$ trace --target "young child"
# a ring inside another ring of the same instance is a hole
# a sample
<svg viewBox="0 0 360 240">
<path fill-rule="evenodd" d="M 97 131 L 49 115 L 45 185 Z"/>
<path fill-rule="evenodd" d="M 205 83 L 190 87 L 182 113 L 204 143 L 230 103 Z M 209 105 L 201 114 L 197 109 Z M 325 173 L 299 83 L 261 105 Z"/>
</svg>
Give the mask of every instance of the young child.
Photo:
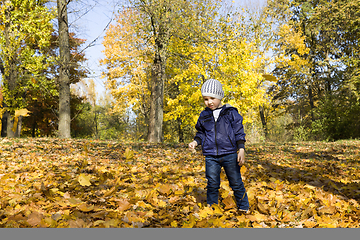
<svg viewBox="0 0 360 240">
<path fill-rule="evenodd" d="M 206 107 L 204 111 L 201 112 L 195 127 L 197 132 L 193 142 L 189 143 L 189 148 L 194 149 L 196 146 L 201 145 L 203 154 L 205 156 L 206 166 L 207 190 L 207 202 L 209 205 L 218 204 L 218 199 L 220 184 L 220 176 L 221 168 L 224 168 L 230 186 L 233 190 L 237 205 L 238 211 L 247 213 L 249 208 L 248 198 L 241 176 L 240 169 L 245 161 L 245 154 L 244 145 L 246 140 L 242 121 L 243 119 L 236 108 L 228 104 L 224 105 L 220 102 L 224 96 L 224 94 L 221 83 L 217 80 L 213 79 L 209 79 L 202 86 L 201 91 Z"/>
</svg>

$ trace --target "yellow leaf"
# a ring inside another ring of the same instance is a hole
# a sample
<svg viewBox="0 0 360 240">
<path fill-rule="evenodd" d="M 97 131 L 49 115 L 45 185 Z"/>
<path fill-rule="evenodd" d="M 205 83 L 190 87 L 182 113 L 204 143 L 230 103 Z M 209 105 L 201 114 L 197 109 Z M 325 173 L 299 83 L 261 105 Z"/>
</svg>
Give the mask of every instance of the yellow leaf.
<svg viewBox="0 0 360 240">
<path fill-rule="evenodd" d="M 176 221 L 172 221 L 171 224 L 172 227 L 177 228 L 178 224 Z"/>
<path fill-rule="evenodd" d="M 150 218 L 154 216 L 154 213 L 151 209 L 150 211 L 146 213 L 145 217 L 149 217 Z"/>
<path fill-rule="evenodd" d="M 166 207 L 166 202 L 165 202 L 161 200 L 158 202 L 158 206 L 161 207 Z"/>
<path fill-rule="evenodd" d="M 220 219 L 216 218 L 218 219 L 214 219 L 213 222 L 214 227 L 219 227 L 224 228 L 225 227 L 224 222 L 220 217 Z"/>
<path fill-rule="evenodd" d="M 246 173 L 247 169 L 245 165 L 242 165 L 241 168 L 240 173 L 241 171 L 241 175 L 244 175 Z"/>
<path fill-rule="evenodd" d="M 214 209 L 213 212 L 215 214 L 223 214 L 222 210 L 221 209 L 218 204 L 214 204 L 210 206 Z"/>
<path fill-rule="evenodd" d="M 269 228 L 267 225 L 262 222 L 263 223 L 258 224 L 260 223 L 255 223 L 251 224 L 253 225 L 253 228 Z"/>
<path fill-rule="evenodd" d="M 312 228 L 316 226 L 318 224 L 316 222 L 312 221 L 305 221 L 303 224 L 306 226 L 304 227 L 311 228 Z"/>
<path fill-rule="evenodd" d="M 134 153 L 129 147 L 127 148 L 126 149 L 124 155 L 126 159 L 126 160 L 130 160 L 133 159 L 134 155 Z"/>
<path fill-rule="evenodd" d="M 65 199 L 69 199 L 71 197 L 69 193 L 70 192 L 66 192 L 66 194 L 65 192 L 63 196 Z"/>
<path fill-rule="evenodd" d="M 31 112 L 26 109 L 21 109 L 19 110 L 15 110 L 14 122 L 12 130 L 14 132 L 16 132 L 18 122 L 18 118 L 21 116 L 29 116 L 28 113 Z"/>
<path fill-rule="evenodd" d="M 175 193 L 175 195 L 182 195 L 186 192 L 183 190 L 176 190 Z"/>
<path fill-rule="evenodd" d="M 78 182 L 79 182 L 81 186 L 89 186 L 91 185 L 90 180 L 90 176 L 86 176 L 85 174 L 80 174 L 78 178 Z"/>
<path fill-rule="evenodd" d="M 207 217 L 208 215 L 212 215 L 213 214 L 213 210 L 209 207 L 205 207 L 205 208 L 200 210 L 198 214 L 201 219 L 203 219 Z"/>
<path fill-rule="evenodd" d="M 196 220 L 194 216 L 192 215 L 191 214 L 189 221 L 185 221 L 182 227 L 183 228 L 193 228 L 196 223 Z"/>
<path fill-rule="evenodd" d="M 26 109 L 21 109 L 19 110 L 15 110 L 15 116 L 16 118 L 20 116 L 29 116 L 28 113 L 31 112 Z"/>
<path fill-rule="evenodd" d="M 107 191 L 104 195 L 104 197 L 107 197 L 111 195 L 116 191 L 117 187 L 115 186 L 112 187 L 112 188 Z"/>
<path fill-rule="evenodd" d="M 69 227 L 72 228 L 83 228 L 85 224 L 84 220 L 80 219 L 75 219 L 77 220 L 70 220 L 69 223 Z"/>
<path fill-rule="evenodd" d="M 103 220 L 98 220 L 94 222 L 93 226 L 97 226 L 105 223 L 105 221 Z"/>
<path fill-rule="evenodd" d="M 170 185 L 168 184 L 164 184 L 160 185 L 157 189 L 161 194 L 165 195 L 169 195 L 172 190 Z"/>
<path fill-rule="evenodd" d="M 88 205 L 85 203 L 80 204 L 77 208 L 79 210 L 83 212 L 89 212 L 93 210 L 94 210 L 94 205 Z"/>
<path fill-rule="evenodd" d="M 74 198 L 69 198 L 68 200 L 71 204 L 71 206 L 77 206 L 83 203 L 80 199 Z"/>
<path fill-rule="evenodd" d="M 265 221 L 267 220 L 267 216 L 259 213 L 255 213 L 254 215 L 246 215 L 246 218 L 250 220 L 251 221 L 258 222 Z"/>
<path fill-rule="evenodd" d="M 229 191 L 228 190 L 220 189 L 220 193 L 222 198 L 225 198 L 229 196 Z"/>
</svg>

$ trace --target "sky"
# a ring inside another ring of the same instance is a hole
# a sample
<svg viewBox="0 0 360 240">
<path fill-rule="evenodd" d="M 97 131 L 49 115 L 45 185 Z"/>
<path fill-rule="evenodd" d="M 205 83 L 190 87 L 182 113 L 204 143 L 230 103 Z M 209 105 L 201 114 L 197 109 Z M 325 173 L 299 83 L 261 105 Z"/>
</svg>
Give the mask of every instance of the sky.
<svg viewBox="0 0 360 240">
<path fill-rule="evenodd" d="M 87 40 L 83 46 L 85 48 L 85 55 L 88 60 L 85 66 L 91 71 L 88 79 L 93 79 L 96 85 L 96 89 L 99 97 L 105 92 L 105 88 L 104 79 L 101 78 L 101 73 L 105 67 L 100 65 L 98 61 L 104 57 L 102 52 L 104 48 L 102 44 L 106 29 L 109 23 L 113 23 L 113 20 L 117 11 L 121 6 L 121 1 L 117 0 L 89 0 L 81 2 L 81 10 L 78 12 L 78 6 L 69 7 L 69 15 L 71 19 L 70 22 L 75 29 L 78 37 Z M 263 6 L 266 4 L 266 0 L 236 0 L 232 3 L 238 7 L 253 7 L 258 8 Z"/>
</svg>

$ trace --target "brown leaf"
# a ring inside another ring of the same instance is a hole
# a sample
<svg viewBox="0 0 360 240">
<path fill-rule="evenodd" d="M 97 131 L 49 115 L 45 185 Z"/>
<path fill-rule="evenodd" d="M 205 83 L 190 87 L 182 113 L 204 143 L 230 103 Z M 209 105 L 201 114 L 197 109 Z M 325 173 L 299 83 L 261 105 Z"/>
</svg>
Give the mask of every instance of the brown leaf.
<svg viewBox="0 0 360 240">
<path fill-rule="evenodd" d="M 84 220 L 80 219 L 75 219 L 77 220 L 70 220 L 69 223 L 69 227 L 72 228 L 82 228 L 86 225 L 85 224 Z"/>
<path fill-rule="evenodd" d="M 179 198 L 181 197 L 175 196 L 173 198 L 172 196 L 169 200 L 170 203 L 173 204 L 181 199 Z"/>
<path fill-rule="evenodd" d="M 334 206 L 325 206 L 318 208 L 318 212 L 322 214 L 334 214 L 336 211 L 336 207 Z"/>
<path fill-rule="evenodd" d="M 66 200 L 67 199 L 71 198 L 70 194 L 67 192 L 66 193 L 65 192 L 63 196 Z"/>
<path fill-rule="evenodd" d="M 225 205 L 224 209 L 227 210 L 227 209 L 236 208 L 236 204 L 232 196 L 230 195 L 229 195 L 224 199 L 222 201 Z"/>
<path fill-rule="evenodd" d="M 263 214 L 267 214 L 267 216 L 270 212 L 268 205 L 263 204 L 259 201 L 257 197 L 255 197 L 256 202 L 256 206 L 259 212 Z"/>
<path fill-rule="evenodd" d="M 43 216 L 41 213 L 37 212 L 32 212 L 28 217 L 28 218 L 27 222 L 33 227 L 38 226 L 36 225 L 40 225 L 41 221 L 41 220 Z"/>
<path fill-rule="evenodd" d="M 25 220 L 26 219 L 22 214 L 18 214 L 14 216 L 10 216 L 8 219 L 8 221 L 14 220 L 15 221 Z"/>
<path fill-rule="evenodd" d="M 118 205 L 119 205 L 118 210 L 121 211 L 125 211 L 131 208 L 131 204 L 125 199 L 124 199 L 117 201 Z"/>
</svg>

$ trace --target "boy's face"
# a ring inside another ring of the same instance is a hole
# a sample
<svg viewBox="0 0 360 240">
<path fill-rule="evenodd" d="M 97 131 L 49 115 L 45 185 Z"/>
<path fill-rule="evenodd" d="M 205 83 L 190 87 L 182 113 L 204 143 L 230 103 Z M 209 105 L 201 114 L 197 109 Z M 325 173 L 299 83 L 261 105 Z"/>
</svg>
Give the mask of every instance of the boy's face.
<svg viewBox="0 0 360 240">
<path fill-rule="evenodd" d="M 211 110 L 215 110 L 216 108 L 221 107 L 221 100 L 213 97 L 203 96 L 204 102 L 206 106 L 207 107 L 211 109 Z"/>
</svg>

